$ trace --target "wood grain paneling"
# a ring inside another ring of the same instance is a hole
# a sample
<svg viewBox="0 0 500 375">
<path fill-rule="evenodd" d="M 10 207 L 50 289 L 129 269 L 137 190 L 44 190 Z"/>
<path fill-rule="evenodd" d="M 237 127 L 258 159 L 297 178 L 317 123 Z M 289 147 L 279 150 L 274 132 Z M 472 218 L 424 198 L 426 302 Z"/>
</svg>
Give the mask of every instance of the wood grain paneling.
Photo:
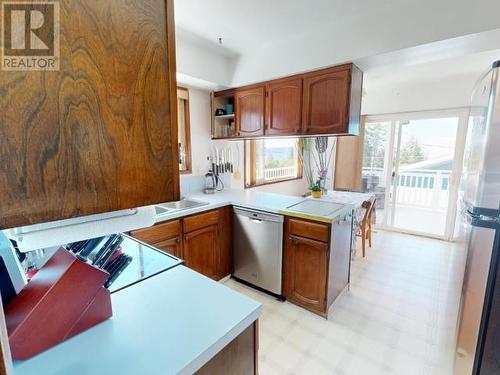
<svg viewBox="0 0 500 375">
<path fill-rule="evenodd" d="M 0 209 L 0 227 L 6 228 L 129 208 L 178 199 L 179 192 L 178 179 L 177 124 L 175 66 L 175 45 L 173 15 L 173 0 L 88 1 L 80 0 L 60 0 L 60 71 L 1 72 L 0 79 L 0 191 L 2 198 Z"/>
<path fill-rule="evenodd" d="M 232 241 L 233 219 L 233 210 L 232 206 L 227 206 L 219 209 L 220 216 L 219 227 L 220 247 L 218 252 L 217 263 L 217 270 L 218 278 L 221 279 L 233 273 L 233 245 Z"/>
<path fill-rule="evenodd" d="M 11 353 L 8 339 L 8 335 L 6 325 L 3 305 L 0 297 L 0 375 L 6 375 L 11 372 L 12 364 Z"/>
<path fill-rule="evenodd" d="M 176 237 L 161 241 L 157 242 L 151 245 L 158 249 L 168 253 L 174 256 L 182 259 L 183 257 L 182 246 L 183 242 L 181 236 L 177 237 Z"/>
<path fill-rule="evenodd" d="M 201 375 L 230 374 L 233 375 L 258 375 L 256 362 L 257 354 L 256 344 L 257 336 L 256 332 L 258 323 L 254 323 L 244 331 L 224 348 L 214 357 L 199 370 L 194 374 Z"/>
<path fill-rule="evenodd" d="M 266 87 L 266 124 L 265 135 L 292 135 L 299 134 L 301 130 L 302 100 L 302 78 L 292 78 L 294 79 L 282 80 L 269 83 Z"/>
<path fill-rule="evenodd" d="M 328 242 L 329 238 L 330 226 L 326 224 L 315 222 L 290 218 L 287 222 L 289 233 L 292 234 L 321 241 L 324 242 Z"/>
<path fill-rule="evenodd" d="M 350 72 L 349 68 L 342 69 L 333 69 L 325 71 L 315 72 L 304 75 L 303 112 L 303 131 L 307 134 L 342 134 L 347 132 L 349 119 Z"/>
<path fill-rule="evenodd" d="M 264 122 L 265 100 L 265 86 L 257 86 L 259 87 L 238 90 L 236 93 L 235 102 L 236 123 L 237 135 L 242 137 L 255 136 L 260 136 L 264 135 Z"/>
<path fill-rule="evenodd" d="M 362 119 L 360 126 L 360 132 L 359 136 L 347 137 L 339 137 L 337 138 L 334 174 L 334 188 L 336 189 L 343 190 L 362 191 L 362 169 L 363 159 L 364 137 L 364 119 Z"/>
<path fill-rule="evenodd" d="M 134 231 L 131 232 L 131 236 L 140 240 L 146 243 L 152 244 L 178 236 L 182 234 L 182 225 L 181 220 L 173 220 L 171 221 L 157 224 L 152 227 Z"/>
<path fill-rule="evenodd" d="M 190 216 L 183 219 L 184 233 L 187 233 L 207 226 L 216 224 L 219 222 L 220 214 L 220 210 L 213 210 L 211 211 L 202 213 Z"/>
<path fill-rule="evenodd" d="M 185 234 L 183 244 L 183 256 L 186 266 L 206 276 L 217 280 L 217 254 L 219 246 L 219 231 L 217 225 L 211 225 L 201 229 Z"/>
<path fill-rule="evenodd" d="M 285 246 L 284 265 L 284 293 L 287 299 L 322 314 L 326 314 L 326 300 L 328 257 L 328 252 L 329 244 L 296 236 L 287 234 Z"/>
</svg>

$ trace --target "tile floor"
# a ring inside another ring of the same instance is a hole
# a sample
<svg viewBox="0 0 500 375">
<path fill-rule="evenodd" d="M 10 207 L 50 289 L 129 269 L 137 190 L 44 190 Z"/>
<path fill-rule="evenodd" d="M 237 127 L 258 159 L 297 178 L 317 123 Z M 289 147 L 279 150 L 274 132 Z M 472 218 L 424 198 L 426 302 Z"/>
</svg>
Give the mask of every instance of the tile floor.
<svg viewBox="0 0 500 375">
<path fill-rule="evenodd" d="M 259 371 L 261 375 L 284 374 L 330 374 L 347 375 L 352 374 L 451 375 L 452 370 L 455 328 L 463 271 L 464 258 L 461 250 L 454 244 L 426 238 L 380 231 L 374 235 L 373 248 L 368 251 L 367 258 L 356 258 L 352 264 L 352 279 L 351 290 L 339 299 L 330 311 L 328 321 L 288 302 L 282 303 L 271 297 L 242 285 L 232 280 L 227 281 L 226 285 L 263 303 L 263 314 L 260 321 L 260 332 Z"/>
</svg>

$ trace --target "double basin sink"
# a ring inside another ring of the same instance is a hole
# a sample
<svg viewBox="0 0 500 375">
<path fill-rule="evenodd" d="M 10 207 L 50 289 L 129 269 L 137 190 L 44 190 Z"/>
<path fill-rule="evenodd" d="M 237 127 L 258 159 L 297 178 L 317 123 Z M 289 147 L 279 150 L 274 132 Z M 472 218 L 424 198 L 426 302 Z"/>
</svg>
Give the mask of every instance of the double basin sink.
<svg viewBox="0 0 500 375">
<path fill-rule="evenodd" d="M 186 210 L 203 206 L 210 204 L 207 202 L 193 200 L 187 199 L 177 201 L 164 203 L 155 205 L 156 216 L 158 216 L 179 211 Z"/>
</svg>

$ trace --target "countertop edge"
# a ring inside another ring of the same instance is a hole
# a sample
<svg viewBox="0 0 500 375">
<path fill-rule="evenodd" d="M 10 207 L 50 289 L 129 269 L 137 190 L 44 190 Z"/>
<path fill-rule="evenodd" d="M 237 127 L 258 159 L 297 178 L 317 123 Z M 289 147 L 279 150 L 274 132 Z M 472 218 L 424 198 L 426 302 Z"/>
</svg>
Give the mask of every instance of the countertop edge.
<svg viewBox="0 0 500 375">
<path fill-rule="evenodd" d="M 270 209 L 261 205 L 246 202 L 228 198 L 229 199 L 224 199 L 219 202 L 208 202 L 208 204 L 190 209 L 176 211 L 156 216 L 155 224 L 163 222 L 177 219 L 203 212 L 204 212 L 228 206 L 234 206 L 257 210 L 265 212 L 300 218 L 327 223 L 332 223 L 339 217 L 354 209 L 353 205 L 345 203 L 345 208 L 336 212 L 331 216 L 318 216 L 306 214 L 298 212 L 290 211 L 285 208 L 277 209 Z M 192 200 L 202 201 L 202 199 L 197 196 Z M 297 198 L 299 197 L 294 197 L 290 196 L 290 198 Z"/>
<path fill-rule="evenodd" d="M 255 310 L 239 323 L 230 331 L 217 342 L 207 349 L 200 355 L 183 369 L 179 373 L 179 375 L 187 375 L 195 373 L 218 354 L 223 349 L 235 339 L 252 324 L 259 319 L 262 313 L 262 305 L 255 309 Z"/>
</svg>

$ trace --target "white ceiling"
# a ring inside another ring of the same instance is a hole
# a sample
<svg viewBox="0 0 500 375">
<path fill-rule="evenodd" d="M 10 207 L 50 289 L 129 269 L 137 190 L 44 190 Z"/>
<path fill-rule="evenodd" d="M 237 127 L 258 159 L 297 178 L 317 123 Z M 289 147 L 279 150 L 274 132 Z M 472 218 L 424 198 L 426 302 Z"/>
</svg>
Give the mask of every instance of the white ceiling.
<svg viewBox="0 0 500 375">
<path fill-rule="evenodd" d="M 401 4 L 412 0 L 358 0 L 354 1 L 338 0 L 241 0 L 176 0 L 175 5 L 175 15 L 178 32 L 183 34 L 192 34 L 192 37 L 203 39 L 217 46 L 219 37 L 223 38 L 222 52 L 227 53 L 225 49 L 237 54 L 245 54 L 249 53 L 265 44 L 276 42 L 317 29 L 321 29 L 333 22 L 344 22 L 348 19 L 355 19 L 377 11 L 396 3 Z"/>
<path fill-rule="evenodd" d="M 495 59 L 500 48 L 500 19 L 497 15 L 500 8 L 498 0 L 400 0 L 175 0 L 175 10 L 179 73 L 224 86 L 252 83 L 353 60 L 365 73 L 367 87 L 387 82 L 428 80 L 437 77 L 468 74 L 481 71 Z M 222 45 L 218 43 L 219 36 L 223 41 Z"/>
<path fill-rule="evenodd" d="M 364 74 L 365 82 L 365 87 L 370 87 L 374 85 L 387 84 L 391 84 L 401 82 L 419 82 L 440 79 L 452 76 L 478 76 L 489 69 L 494 61 L 500 60 L 500 49 L 471 54 L 468 54 L 446 59 L 411 65 L 388 65 L 371 69 L 366 69 Z"/>
</svg>

